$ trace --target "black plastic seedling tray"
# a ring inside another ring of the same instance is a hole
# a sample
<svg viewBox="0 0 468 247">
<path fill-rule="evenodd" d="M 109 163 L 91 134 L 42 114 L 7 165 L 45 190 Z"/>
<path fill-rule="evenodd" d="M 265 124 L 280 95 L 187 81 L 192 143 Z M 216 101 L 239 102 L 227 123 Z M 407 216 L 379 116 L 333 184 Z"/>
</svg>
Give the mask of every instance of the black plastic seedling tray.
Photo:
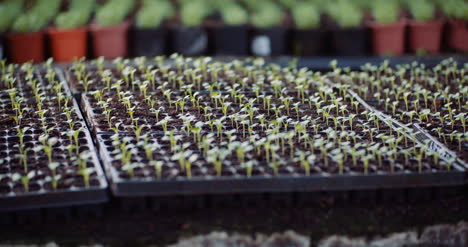
<svg viewBox="0 0 468 247">
<path fill-rule="evenodd" d="M 81 97 L 81 105 L 87 117 L 88 122 L 96 138 L 100 154 L 110 182 L 110 186 L 114 195 L 118 197 L 175 196 L 219 195 L 254 194 L 292 192 L 308 193 L 323 192 L 354 192 L 356 198 L 361 198 L 365 192 L 382 190 L 396 192 L 397 197 L 402 197 L 400 193 L 406 193 L 410 191 L 432 191 L 432 188 L 446 188 L 451 190 L 466 183 L 467 179 L 466 167 L 457 164 L 453 164 L 451 171 L 425 172 L 377 173 L 366 175 L 359 173 L 353 173 L 341 175 L 324 173 L 320 175 L 275 176 L 241 177 L 220 177 L 188 178 L 180 177 L 170 180 L 159 180 L 154 178 L 146 179 L 135 179 L 131 180 L 120 178 L 117 170 L 112 166 L 110 154 L 102 136 L 114 134 L 99 129 L 94 122 L 93 109 L 84 93 Z M 392 198 L 392 193 L 386 193 L 387 197 Z M 434 151 L 441 153 L 440 149 Z"/>
<path fill-rule="evenodd" d="M 89 131 L 86 125 L 83 117 L 75 100 L 73 100 L 73 105 L 84 130 L 86 143 L 92 155 L 91 158 L 99 181 L 99 185 L 92 185 L 87 188 L 81 188 L 74 187 L 67 189 L 61 189 L 54 191 L 46 191 L 42 190 L 29 192 L 24 192 L 20 194 L 16 194 L 12 193 L 0 196 L 0 211 L 9 212 L 7 211 L 28 210 L 36 210 L 42 208 L 59 208 L 80 205 L 87 205 L 104 203 L 108 201 L 108 184 L 103 170 L 100 164 L 94 144 Z M 60 79 L 60 80 L 64 80 L 63 74 L 59 71 L 56 72 Z M 70 91 L 67 85 L 65 85 L 65 91 L 71 96 Z"/>
<path fill-rule="evenodd" d="M 103 203 L 107 202 L 107 191 L 105 187 L 99 187 L 95 188 L 70 190 L 51 192 L 30 192 L 20 196 L 15 195 L 9 196 L 4 196 L 0 197 L 0 211 L 11 211 L 42 208 L 61 207 L 69 206 L 93 204 Z"/>
<path fill-rule="evenodd" d="M 332 174 L 328 175 L 257 177 L 245 178 L 247 177 L 231 178 L 216 177 L 206 178 L 180 178 L 172 180 L 128 180 L 120 178 L 117 171 L 112 167 L 110 155 L 104 142 L 102 135 L 98 135 L 97 139 L 100 155 L 108 175 L 111 182 L 110 186 L 114 195 L 126 197 L 129 196 L 157 196 L 180 195 L 221 194 L 280 192 L 298 192 L 331 191 L 371 190 L 384 189 L 413 188 L 463 185 L 466 181 L 466 174 L 464 170 L 458 167 L 454 167 L 452 171 L 429 173 L 395 173 L 391 174 L 387 173 L 366 175 L 362 174 L 350 174 L 342 175 Z"/>
</svg>

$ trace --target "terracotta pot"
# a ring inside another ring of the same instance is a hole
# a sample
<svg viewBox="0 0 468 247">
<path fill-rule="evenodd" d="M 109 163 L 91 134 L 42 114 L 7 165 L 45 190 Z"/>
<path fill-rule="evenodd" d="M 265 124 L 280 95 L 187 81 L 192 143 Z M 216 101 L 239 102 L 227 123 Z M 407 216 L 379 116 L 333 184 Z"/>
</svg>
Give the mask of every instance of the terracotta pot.
<svg viewBox="0 0 468 247">
<path fill-rule="evenodd" d="M 128 22 L 121 23 L 123 24 L 113 26 L 105 27 L 101 27 L 96 24 L 92 24 L 90 30 L 91 28 L 93 42 L 94 56 L 98 57 L 102 56 L 108 59 L 111 59 L 119 57 L 125 57 L 127 54 L 127 35 L 129 27 L 130 26 Z"/>
<path fill-rule="evenodd" d="M 443 22 L 439 20 L 428 22 L 424 22 L 424 23 L 412 21 L 409 24 L 409 47 L 412 52 L 420 51 L 421 50 L 427 53 L 437 53 L 440 51 L 441 43 L 442 32 Z"/>
<path fill-rule="evenodd" d="M 44 61 L 44 32 L 40 31 L 41 32 L 23 33 L 11 33 L 7 34 L 7 41 L 9 49 L 9 59 L 14 63 L 24 63 L 30 61 L 37 63 Z"/>
<path fill-rule="evenodd" d="M 450 48 L 455 50 L 464 52 L 468 52 L 468 22 L 461 20 L 451 20 L 449 23 L 449 40 L 448 40 Z"/>
<path fill-rule="evenodd" d="M 373 53 L 377 55 L 401 55 L 404 53 L 405 43 L 405 32 L 406 22 L 402 20 L 396 23 L 390 24 L 381 24 L 373 22 L 369 24 L 371 31 L 372 35 L 371 37 Z"/>
<path fill-rule="evenodd" d="M 50 38 L 50 42 L 52 55 L 55 61 L 60 62 L 70 62 L 77 58 L 85 57 L 87 49 L 87 27 L 83 27 L 79 28 L 66 30 L 62 30 L 54 28 L 49 28 L 48 33 Z"/>
</svg>

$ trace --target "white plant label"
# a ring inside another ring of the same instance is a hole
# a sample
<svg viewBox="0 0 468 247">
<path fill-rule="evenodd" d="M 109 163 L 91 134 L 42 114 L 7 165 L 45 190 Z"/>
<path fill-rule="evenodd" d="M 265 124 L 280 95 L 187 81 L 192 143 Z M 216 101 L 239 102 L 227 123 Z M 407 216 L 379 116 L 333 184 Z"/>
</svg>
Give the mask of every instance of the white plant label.
<svg viewBox="0 0 468 247">
<path fill-rule="evenodd" d="M 253 39 L 252 44 L 252 51 L 254 55 L 261 56 L 269 56 L 271 53 L 271 42 L 268 36 L 262 35 L 263 36 L 258 36 Z"/>
</svg>

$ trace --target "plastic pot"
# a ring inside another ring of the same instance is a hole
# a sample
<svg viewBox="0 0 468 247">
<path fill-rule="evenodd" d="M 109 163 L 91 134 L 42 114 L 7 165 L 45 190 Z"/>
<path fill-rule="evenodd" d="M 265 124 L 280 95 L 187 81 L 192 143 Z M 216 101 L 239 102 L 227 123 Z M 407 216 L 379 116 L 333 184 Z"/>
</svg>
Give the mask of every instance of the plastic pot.
<svg viewBox="0 0 468 247">
<path fill-rule="evenodd" d="M 288 31 L 286 28 L 280 27 L 273 27 L 275 28 L 259 29 L 254 29 L 250 38 L 249 44 L 251 53 L 256 56 L 275 56 L 286 55 L 288 52 L 288 42 L 287 44 Z"/>
<path fill-rule="evenodd" d="M 294 47 L 295 55 L 302 56 L 316 56 L 326 54 L 328 50 L 328 45 L 327 39 L 328 33 L 324 30 L 316 29 L 318 30 L 304 30 L 296 29 L 294 32 Z"/>
<path fill-rule="evenodd" d="M 337 28 L 331 31 L 331 36 L 332 52 L 337 55 L 344 56 L 365 56 L 368 52 L 368 38 L 367 31 L 365 27 L 358 27 L 354 28 L 345 28 L 347 29 Z"/>
<path fill-rule="evenodd" d="M 461 20 L 451 20 L 449 23 L 449 28 L 448 41 L 450 48 L 455 50 L 457 51 L 468 52 L 468 22 Z"/>
<path fill-rule="evenodd" d="M 70 62 L 77 58 L 86 57 L 87 47 L 87 27 L 81 27 L 81 28 L 62 30 L 54 28 L 49 29 L 48 32 L 50 39 L 50 43 L 52 55 L 55 61 L 60 62 Z"/>
<path fill-rule="evenodd" d="M 201 27 L 176 27 L 173 31 L 173 51 L 180 54 L 188 56 L 196 56 L 203 55 L 207 53 L 208 45 L 208 35 L 205 29 Z"/>
<path fill-rule="evenodd" d="M 113 26 L 105 27 L 101 27 L 96 24 L 91 24 L 92 39 L 94 54 L 97 58 L 98 57 L 102 56 L 108 59 L 111 59 L 119 57 L 125 57 L 127 54 L 127 37 L 129 26 L 128 22 L 121 23 L 123 24 Z"/>
<path fill-rule="evenodd" d="M 390 24 L 381 24 L 373 22 L 369 24 L 371 31 L 371 37 L 373 53 L 377 55 L 401 55 L 404 53 L 405 43 L 405 32 L 406 22 L 402 20 L 396 23 Z"/>
<path fill-rule="evenodd" d="M 0 59 L 2 59 L 6 57 L 5 51 L 6 51 L 5 45 L 6 45 L 5 39 L 5 35 L 4 33 L 0 33 Z"/>
<path fill-rule="evenodd" d="M 411 21 L 409 24 L 409 47 L 412 52 L 423 51 L 430 54 L 437 53 L 440 51 L 442 32 L 443 22 L 439 20 L 428 22 L 419 22 Z"/>
<path fill-rule="evenodd" d="M 165 28 L 148 29 L 144 29 L 133 27 L 130 31 L 129 38 L 130 48 L 130 52 L 131 56 L 155 56 L 164 55 L 166 52 L 166 48 L 168 36 L 168 30 Z"/>
<path fill-rule="evenodd" d="M 44 32 L 40 31 L 39 32 L 25 33 L 11 33 L 7 34 L 7 41 L 9 49 L 9 59 L 14 63 L 24 63 L 30 61 L 37 63 L 44 61 Z"/>
<path fill-rule="evenodd" d="M 247 55 L 248 51 L 248 33 L 247 26 L 243 25 L 238 26 L 219 26 L 213 28 L 214 46 L 214 53 L 217 55 L 222 55 L 243 56 Z"/>
</svg>

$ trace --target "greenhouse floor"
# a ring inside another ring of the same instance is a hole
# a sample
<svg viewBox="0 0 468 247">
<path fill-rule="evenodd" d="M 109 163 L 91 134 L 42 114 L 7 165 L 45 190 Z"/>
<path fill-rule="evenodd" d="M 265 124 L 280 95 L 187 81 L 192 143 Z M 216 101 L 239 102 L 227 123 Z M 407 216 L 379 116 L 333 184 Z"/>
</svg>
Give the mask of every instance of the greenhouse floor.
<svg viewBox="0 0 468 247">
<path fill-rule="evenodd" d="M 74 246 L 100 243 L 106 246 L 163 246 L 176 243 L 179 239 L 217 231 L 224 231 L 228 233 L 240 233 L 249 235 L 274 233 L 291 230 L 310 238 L 313 245 L 328 235 L 362 236 L 370 239 L 380 236 L 411 230 L 421 232 L 426 227 L 438 224 L 456 224 L 461 221 L 468 221 L 468 197 L 465 189 L 465 196 L 461 193 L 434 200 L 414 202 L 350 201 L 346 203 L 335 202 L 333 198 L 324 197 L 320 204 L 308 207 L 264 205 L 249 208 L 229 206 L 221 207 L 208 207 L 197 209 L 163 209 L 156 211 L 146 208 L 125 208 L 121 202 L 115 200 L 103 207 L 100 216 L 83 216 L 78 214 L 78 208 L 74 208 L 71 213 L 54 218 L 46 211 L 42 211 L 37 214 L 17 214 L 12 218 L 0 217 L 3 221 L 0 227 L 0 244 L 44 244 L 52 241 L 61 246 Z"/>
</svg>

